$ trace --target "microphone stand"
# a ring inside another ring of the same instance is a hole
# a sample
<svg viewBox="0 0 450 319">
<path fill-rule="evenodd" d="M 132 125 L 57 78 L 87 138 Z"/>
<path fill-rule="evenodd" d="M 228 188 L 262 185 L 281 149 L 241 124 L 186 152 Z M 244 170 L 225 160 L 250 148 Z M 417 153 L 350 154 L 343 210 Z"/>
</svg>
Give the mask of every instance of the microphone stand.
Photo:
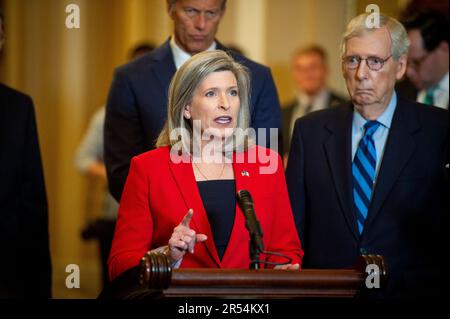
<svg viewBox="0 0 450 319">
<path fill-rule="evenodd" d="M 244 215 L 245 219 L 245 226 L 248 231 L 250 236 L 249 247 L 249 256 L 251 260 L 249 267 L 251 269 L 259 269 L 259 259 L 260 253 L 264 253 L 264 245 L 262 240 L 263 232 L 260 224 L 258 220 L 254 211 L 252 198 L 250 194 L 247 190 L 240 190 L 237 194 L 238 203 Z"/>
<path fill-rule="evenodd" d="M 259 263 L 260 257 L 260 253 L 264 253 L 264 248 L 262 238 L 262 230 L 258 220 L 256 220 L 256 229 L 250 234 L 249 249 L 249 255 L 251 259 L 251 261 L 249 267 L 251 269 L 259 269 L 260 267 Z"/>
</svg>

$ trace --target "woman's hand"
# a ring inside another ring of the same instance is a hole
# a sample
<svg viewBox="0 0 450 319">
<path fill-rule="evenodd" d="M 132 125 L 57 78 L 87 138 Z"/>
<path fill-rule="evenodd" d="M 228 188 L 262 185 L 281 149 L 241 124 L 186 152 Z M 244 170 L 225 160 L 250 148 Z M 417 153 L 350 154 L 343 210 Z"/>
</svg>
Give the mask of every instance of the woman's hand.
<svg viewBox="0 0 450 319">
<path fill-rule="evenodd" d="M 203 234 L 197 234 L 194 230 L 190 229 L 189 224 L 192 218 L 193 214 L 193 210 L 189 208 L 189 210 L 179 225 L 175 227 L 171 237 L 168 244 L 169 248 L 169 253 L 171 257 L 173 262 L 176 262 L 183 258 L 184 255 L 187 251 L 194 254 L 194 248 L 195 244 L 199 242 L 203 242 L 207 240 L 207 236 Z"/>
<path fill-rule="evenodd" d="M 296 264 L 292 264 L 280 265 L 275 266 L 274 269 L 289 270 L 296 270 L 300 269 L 300 266 L 297 262 Z"/>
</svg>

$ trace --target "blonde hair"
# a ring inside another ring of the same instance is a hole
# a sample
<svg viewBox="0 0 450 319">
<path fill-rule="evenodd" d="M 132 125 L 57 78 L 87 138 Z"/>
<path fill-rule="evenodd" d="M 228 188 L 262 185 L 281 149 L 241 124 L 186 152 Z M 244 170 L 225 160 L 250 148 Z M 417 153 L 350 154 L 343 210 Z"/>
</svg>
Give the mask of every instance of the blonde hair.
<svg viewBox="0 0 450 319">
<path fill-rule="evenodd" d="M 403 25 L 397 20 L 382 13 L 379 13 L 379 20 L 380 24 L 379 27 L 386 27 L 390 35 L 391 41 L 391 53 L 394 59 L 397 60 L 403 55 L 407 54 L 410 44 L 407 33 Z M 341 45 L 341 54 L 343 58 L 346 52 L 346 42 L 353 37 L 359 37 L 377 29 L 367 27 L 366 23 L 370 18 L 371 13 L 364 13 L 357 16 L 348 23 L 346 31 L 345 31 Z"/>
<path fill-rule="evenodd" d="M 229 71 L 233 73 L 236 78 L 237 82 L 240 105 L 237 122 L 237 129 L 247 130 L 249 126 L 249 100 L 250 78 L 246 67 L 236 62 L 226 52 L 219 50 L 213 51 L 206 51 L 196 54 L 183 64 L 175 74 L 170 83 L 168 95 L 167 119 L 163 128 L 156 141 L 156 147 L 171 146 L 181 141 L 183 148 L 191 153 L 191 143 L 193 136 L 193 129 L 190 121 L 184 117 L 184 111 L 186 106 L 191 103 L 195 92 L 206 76 L 214 72 Z M 238 141 L 238 145 L 234 145 L 233 148 L 241 147 L 242 141 Z M 177 134 L 176 138 L 170 134 L 177 129 Z"/>
</svg>

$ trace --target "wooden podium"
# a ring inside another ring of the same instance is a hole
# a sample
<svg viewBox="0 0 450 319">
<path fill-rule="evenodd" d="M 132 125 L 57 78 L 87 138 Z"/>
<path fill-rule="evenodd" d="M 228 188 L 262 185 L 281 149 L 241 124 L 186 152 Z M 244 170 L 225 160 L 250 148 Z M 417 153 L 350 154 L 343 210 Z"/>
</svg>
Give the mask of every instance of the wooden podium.
<svg viewBox="0 0 450 319">
<path fill-rule="evenodd" d="M 252 270 L 248 269 L 172 269 L 167 256 L 159 253 L 148 253 L 142 259 L 140 266 L 128 273 L 128 277 L 135 285 L 134 289 L 123 290 L 120 298 L 129 299 L 184 297 L 231 298 L 256 298 L 273 299 L 313 297 L 352 298 L 359 296 L 366 288 L 365 281 L 367 277 L 366 266 L 370 264 L 377 264 L 381 281 L 386 277 L 386 269 L 383 258 L 378 255 L 362 255 L 353 269 L 338 269 L 334 270 L 326 269 L 281 270 L 265 269 Z M 122 282 L 130 281 L 129 279 Z"/>
</svg>

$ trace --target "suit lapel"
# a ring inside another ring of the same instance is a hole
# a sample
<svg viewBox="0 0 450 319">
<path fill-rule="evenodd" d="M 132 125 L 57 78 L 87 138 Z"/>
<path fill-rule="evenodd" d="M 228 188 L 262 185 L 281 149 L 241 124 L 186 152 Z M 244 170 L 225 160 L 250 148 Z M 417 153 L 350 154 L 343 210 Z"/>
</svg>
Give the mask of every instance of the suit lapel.
<svg viewBox="0 0 450 319">
<path fill-rule="evenodd" d="M 176 68 L 172 52 L 170 46 L 169 40 L 167 40 L 161 47 L 157 48 L 153 54 L 153 60 L 156 62 L 153 71 L 155 76 L 158 80 L 161 86 L 166 101 L 167 99 L 167 95 L 168 89 L 171 79 L 176 72 Z"/>
<path fill-rule="evenodd" d="M 153 69 L 154 74 L 161 86 L 166 101 L 168 99 L 167 95 L 170 82 L 172 78 L 176 71 L 174 59 L 170 45 L 170 38 L 165 43 L 158 48 L 154 50 L 152 55 L 153 59 L 156 63 Z M 225 51 L 229 50 L 219 42 L 217 40 L 217 49 Z"/>
<path fill-rule="evenodd" d="M 216 49 L 218 50 L 227 51 L 225 52 L 230 52 L 230 55 L 231 53 L 233 57 L 234 53 L 235 52 L 233 52 L 227 48 L 221 43 L 219 41 L 215 40 L 216 42 Z"/>
<path fill-rule="evenodd" d="M 215 264 L 220 268 L 220 262 L 212 234 L 211 228 L 209 224 L 208 219 L 198 188 L 189 156 L 184 156 L 182 162 L 178 163 L 174 163 L 169 159 L 169 166 L 172 173 L 173 177 L 177 184 L 178 188 L 187 208 L 185 214 L 190 207 L 195 211 L 190 225 L 196 228 L 197 233 L 201 233 L 207 235 L 208 239 L 202 244 L 206 245 L 207 250 Z"/>
<path fill-rule="evenodd" d="M 358 240 L 359 236 L 357 229 L 355 216 L 352 201 L 352 182 L 351 165 L 352 161 L 351 154 L 351 139 L 352 117 L 352 107 L 347 103 L 344 107 L 340 108 L 340 112 L 336 118 L 332 120 L 326 125 L 326 129 L 331 133 L 328 139 L 325 141 L 324 146 L 329 166 L 333 180 L 336 192 L 337 192 L 341 208 L 349 228 L 355 239 Z"/>
<path fill-rule="evenodd" d="M 383 204 L 403 169 L 413 154 L 415 149 L 415 143 L 413 133 L 420 128 L 420 124 L 416 114 L 414 105 L 406 105 L 399 100 L 392 122 L 380 168 L 378 179 L 376 183 L 372 201 L 369 210 L 365 228 L 370 229 L 370 225 L 373 221 L 381 209 Z"/>
</svg>

